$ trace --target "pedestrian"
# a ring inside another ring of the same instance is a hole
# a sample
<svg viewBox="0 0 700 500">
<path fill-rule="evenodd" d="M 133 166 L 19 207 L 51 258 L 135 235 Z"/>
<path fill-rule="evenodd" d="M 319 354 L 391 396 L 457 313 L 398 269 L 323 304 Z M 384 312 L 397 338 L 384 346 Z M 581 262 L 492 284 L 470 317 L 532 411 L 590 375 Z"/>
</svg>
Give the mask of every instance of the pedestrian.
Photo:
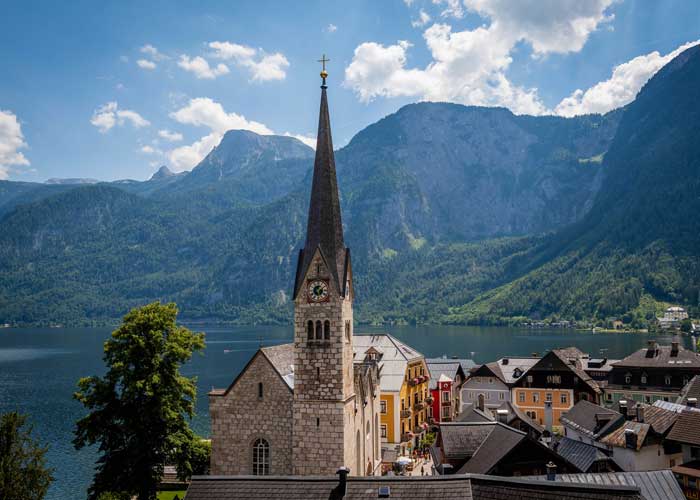
<svg viewBox="0 0 700 500">
<path fill-rule="evenodd" d="M 425 476 L 425 465 L 422 465 L 421 468 L 421 476 Z"/>
</svg>

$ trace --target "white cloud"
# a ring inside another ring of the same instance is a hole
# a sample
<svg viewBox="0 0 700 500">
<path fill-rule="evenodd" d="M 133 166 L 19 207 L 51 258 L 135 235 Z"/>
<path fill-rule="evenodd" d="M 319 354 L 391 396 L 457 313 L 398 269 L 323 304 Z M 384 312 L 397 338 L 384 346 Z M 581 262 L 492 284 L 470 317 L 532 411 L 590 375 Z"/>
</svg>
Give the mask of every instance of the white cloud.
<svg viewBox="0 0 700 500">
<path fill-rule="evenodd" d="M 145 145 L 140 148 L 140 152 L 151 155 L 156 154 L 160 155 L 162 152 L 161 150 L 152 146 L 148 145 Z"/>
<path fill-rule="evenodd" d="M 372 42 L 361 43 L 356 49 L 351 63 L 345 70 L 345 85 L 353 90 L 363 103 L 378 97 L 413 97 L 425 100 L 458 102 L 469 105 L 504 106 L 516 113 L 527 114 L 540 114 L 548 112 L 537 93 L 537 89 L 524 88 L 509 81 L 506 73 L 512 62 L 511 53 L 520 42 L 526 42 L 532 47 L 533 55 L 539 57 L 552 53 L 576 52 L 582 48 L 588 37 L 601 24 L 613 18 L 606 11 L 613 0 L 520 0 L 516 3 L 505 0 L 433 0 L 444 7 L 443 16 L 464 17 L 464 7 L 489 20 L 490 24 L 470 30 L 454 31 L 449 24 L 434 24 L 424 31 L 423 37 L 433 59 L 424 67 L 410 68 L 408 62 L 410 43 L 403 41 L 387 46 Z"/>
<path fill-rule="evenodd" d="M 196 78 L 201 79 L 212 79 L 230 72 L 229 68 L 225 64 L 221 63 L 214 67 L 210 67 L 209 63 L 203 58 L 199 56 L 192 58 L 183 54 L 178 62 L 178 66 L 187 71 L 195 74 Z"/>
<path fill-rule="evenodd" d="M 555 108 L 555 113 L 564 116 L 572 116 L 593 113 L 604 113 L 625 105 L 634 100 L 637 94 L 644 84 L 660 69 L 683 51 L 693 46 L 700 44 L 700 39 L 683 45 L 662 57 L 658 51 L 636 57 L 613 68 L 611 77 L 607 80 L 600 82 L 584 91 L 579 89 L 561 101 Z"/>
<path fill-rule="evenodd" d="M 291 65 L 286 57 L 281 53 L 268 54 L 263 50 L 229 42 L 214 41 L 209 43 L 209 47 L 214 50 L 212 57 L 224 60 L 231 60 L 238 66 L 248 69 L 251 75 L 252 81 L 259 81 L 282 80 L 286 78 L 286 69 Z"/>
<path fill-rule="evenodd" d="M 263 135 L 274 135 L 273 131 L 262 123 L 250 120 L 239 114 L 226 112 L 221 104 L 209 98 L 204 97 L 191 99 L 187 105 L 170 114 L 171 118 L 183 124 L 206 127 L 211 132 L 192 144 L 179 147 L 169 151 L 167 155 L 174 171 L 181 171 L 190 169 L 197 165 L 213 148 L 217 146 L 225 133 L 229 130 L 241 129 L 250 131 Z M 297 138 L 308 145 L 315 146 L 315 138 L 303 135 L 293 134 L 286 131 L 283 135 Z"/>
<path fill-rule="evenodd" d="M 148 55 L 152 60 L 157 61 L 168 59 L 168 57 L 160 52 L 157 48 L 150 44 L 146 44 L 140 48 L 140 52 Z"/>
<path fill-rule="evenodd" d="M 121 127 L 128 121 L 134 128 L 140 128 L 150 125 L 149 121 L 145 119 L 135 111 L 126 109 L 119 109 L 117 101 L 112 101 L 96 109 L 92 115 L 91 124 L 98 128 L 101 133 L 106 133 L 116 125 Z"/>
<path fill-rule="evenodd" d="M 333 33 L 337 31 L 337 26 L 331 23 L 325 28 L 325 31 L 329 33 Z"/>
<path fill-rule="evenodd" d="M 292 137 L 297 139 L 305 144 L 310 147 L 314 149 L 316 148 L 317 138 L 313 136 L 307 135 L 297 134 L 293 134 L 286 131 L 283 135 L 288 137 Z"/>
<path fill-rule="evenodd" d="M 177 142 L 182 140 L 184 135 L 180 134 L 182 133 L 172 132 L 166 129 L 163 129 L 158 131 L 158 136 L 170 142 Z"/>
<path fill-rule="evenodd" d="M 411 23 L 413 27 L 417 27 L 416 28 L 425 26 L 429 21 L 430 23 L 431 17 L 422 9 L 420 9 L 419 14 L 419 18 Z"/>
<path fill-rule="evenodd" d="M 152 70 L 156 68 L 156 64 L 154 62 L 144 59 L 139 59 L 136 64 L 141 68 L 143 69 Z"/>
<path fill-rule="evenodd" d="M 10 167 L 15 166 L 27 166 L 31 163 L 19 150 L 27 147 L 23 134 L 21 130 L 21 126 L 15 114 L 10 111 L 4 110 L 0 110 L 0 180 L 8 179 Z"/>
</svg>

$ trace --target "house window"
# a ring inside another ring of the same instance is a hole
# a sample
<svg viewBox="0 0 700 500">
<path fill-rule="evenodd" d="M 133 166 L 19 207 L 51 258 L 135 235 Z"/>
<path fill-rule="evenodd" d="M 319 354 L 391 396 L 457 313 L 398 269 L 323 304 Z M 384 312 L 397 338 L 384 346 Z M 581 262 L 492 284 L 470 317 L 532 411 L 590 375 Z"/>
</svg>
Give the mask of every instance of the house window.
<svg viewBox="0 0 700 500">
<path fill-rule="evenodd" d="M 499 400 L 505 400 L 505 394 L 503 392 L 499 392 L 498 397 L 499 395 Z"/>
<path fill-rule="evenodd" d="M 348 341 L 349 343 L 351 336 L 351 323 L 348 319 L 345 323 L 345 333 L 346 341 Z"/>
<path fill-rule="evenodd" d="M 270 447 L 268 442 L 264 439 L 260 438 L 255 441 L 253 445 L 253 458 L 252 462 L 254 475 L 270 475 Z"/>
<path fill-rule="evenodd" d="M 524 403 L 526 398 L 526 395 L 524 391 L 520 391 L 518 394 L 519 402 Z"/>
<path fill-rule="evenodd" d="M 327 319 L 324 323 L 324 339 L 326 340 L 330 340 L 330 321 L 328 320 Z"/>
<path fill-rule="evenodd" d="M 441 418 L 444 419 L 450 418 L 450 407 L 448 406 L 443 406 L 441 409 Z"/>
<path fill-rule="evenodd" d="M 447 391 L 442 391 L 442 401 L 445 402 L 449 402 L 450 400 L 450 393 Z"/>
<path fill-rule="evenodd" d="M 380 428 L 381 428 L 381 438 L 387 438 L 387 426 L 383 424 L 382 424 Z"/>
<path fill-rule="evenodd" d="M 528 384 L 532 384 L 533 380 L 533 376 L 532 375 L 528 375 L 527 378 L 527 382 Z"/>
<path fill-rule="evenodd" d="M 686 386 L 688 384 L 689 380 L 690 379 L 686 376 L 684 376 L 683 379 L 683 386 Z"/>
<path fill-rule="evenodd" d="M 382 414 L 386 414 L 387 412 L 387 405 L 386 401 L 382 401 L 384 400 L 380 401 L 380 411 Z"/>
<path fill-rule="evenodd" d="M 666 375 L 665 378 L 665 384 L 667 385 L 671 385 L 671 377 L 670 375 Z"/>
<path fill-rule="evenodd" d="M 632 378 L 631 374 L 626 374 L 625 377 L 625 383 L 630 385 Z"/>
<path fill-rule="evenodd" d="M 527 411 L 526 414 L 530 419 L 535 420 L 537 419 L 537 415 L 535 411 Z"/>
<path fill-rule="evenodd" d="M 613 396 L 612 393 L 607 393 L 606 396 L 607 401 L 611 401 L 610 402 L 613 400 Z"/>
<path fill-rule="evenodd" d="M 401 409 L 402 411 L 405 410 L 405 401 L 402 397 L 401 402 Z"/>
<path fill-rule="evenodd" d="M 546 401 L 548 402 L 552 402 L 553 398 L 553 397 L 552 393 L 546 393 Z"/>
<path fill-rule="evenodd" d="M 641 376 L 641 384 L 647 384 L 647 374 L 645 373 L 644 372 Z"/>
<path fill-rule="evenodd" d="M 258 384 L 258 399 L 263 399 L 264 390 L 262 381 L 261 383 L 260 381 Z"/>
<path fill-rule="evenodd" d="M 538 403 L 540 398 L 538 397 L 540 396 L 539 393 L 533 393 L 533 401 L 534 403 Z"/>
<path fill-rule="evenodd" d="M 560 396 L 560 402 L 563 404 L 568 404 L 568 397 L 566 393 L 562 393 Z"/>
</svg>

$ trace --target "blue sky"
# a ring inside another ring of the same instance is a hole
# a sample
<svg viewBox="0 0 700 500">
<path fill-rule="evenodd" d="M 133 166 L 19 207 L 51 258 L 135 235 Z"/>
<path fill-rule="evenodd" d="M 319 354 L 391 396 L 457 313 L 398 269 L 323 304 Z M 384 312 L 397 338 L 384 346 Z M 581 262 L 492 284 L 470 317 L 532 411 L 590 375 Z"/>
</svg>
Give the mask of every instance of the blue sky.
<svg viewBox="0 0 700 500">
<path fill-rule="evenodd" d="M 422 100 L 449 101 L 474 105 L 505 106 L 517 113 L 570 115 L 611 110 L 630 101 L 644 82 L 683 47 L 700 39 L 700 2 L 691 0 L 383 0 L 343 2 L 315 1 L 158 2 L 4 1 L 0 33 L 0 59 L 4 71 L 0 83 L 0 179 L 42 181 L 54 177 L 88 177 L 106 180 L 125 178 L 146 179 L 163 163 L 176 170 L 190 170 L 218 141 L 225 130 L 235 128 L 312 138 L 315 132 L 319 94 L 318 59 L 324 51 L 329 57 L 329 95 L 336 147 L 347 143 L 356 132 L 405 104 Z"/>
</svg>

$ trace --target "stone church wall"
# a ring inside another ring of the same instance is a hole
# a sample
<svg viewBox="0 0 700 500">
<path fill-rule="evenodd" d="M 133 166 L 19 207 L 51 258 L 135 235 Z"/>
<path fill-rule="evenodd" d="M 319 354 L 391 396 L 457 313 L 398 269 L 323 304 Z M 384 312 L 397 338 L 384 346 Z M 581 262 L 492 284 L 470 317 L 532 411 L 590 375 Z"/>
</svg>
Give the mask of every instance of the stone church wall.
<svg viewBox="0 0 700 500">
<path fill-rule="evenodd" d="M 212 426 L 211 434 L 212 442 L 211 475 L 224 475 L 252 474 L 252 446 L 256 439 L 263 438 L 267 440 L 270 446 L 270 475 L 287 475 L 292 473 L 292 392 L 260 351 L 227 395 L 210 394 L 210 411 Z M 258 382 L 263 382 L 263 398 L 258 397 Z"/>
</svg>

